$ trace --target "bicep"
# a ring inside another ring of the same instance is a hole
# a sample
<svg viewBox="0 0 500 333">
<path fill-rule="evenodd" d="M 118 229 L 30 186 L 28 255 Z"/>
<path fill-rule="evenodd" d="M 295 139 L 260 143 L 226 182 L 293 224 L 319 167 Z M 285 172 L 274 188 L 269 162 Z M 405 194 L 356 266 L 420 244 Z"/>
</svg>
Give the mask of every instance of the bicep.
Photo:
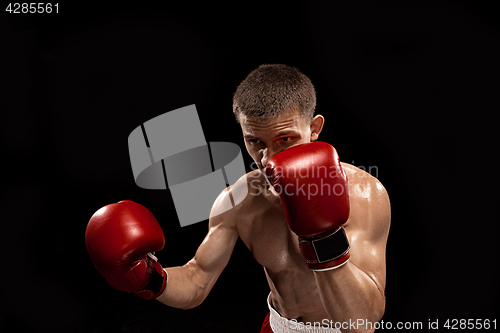
<svg viewBox="0 0 500 333">
<path fill-rule="evenodd" d="M 227 213 L 228 214 L 211 215 L 209 222 L 209 232 L 198 248 L 194 257 L 187 265 L 195 268 L 195 278 L 199 284 L 203 284 L 210 289 L 213 285 L 229 261 L 236 242 L 238 238 L 238 234 L 234 224 L 234 219 L 233 214 Z M 214 203 L 214 210 L 220 202 L 220 198 Z M 229 193 L 222 193 L 221 196 L 224 197 Z"/>
<path fill-rule="evenodd" d="M 187 263 L 180 267 L 171 267 L 166 269 L 168 275 L 168 279 L 166 291 L 158 300 L 167 305 L 185 309 L 192 308 L 202 303 L 210 291 L 229 260 L 238 237 L 236 230 L 230 223 L 231 219 L 225 220 L 228 216 L 218 216 L 210 219 L 208 233 L 198 248 L 194 257 Z"/>
<path fill-rule="evenodd" d="M 218 277 L 228 262 L 233 250 L 238 237 L 236 230 L 221 223 L 211 227 L 207 235 L 199 247 L 192 261 L 195 261 L 198 268 L 201 273 L 207 276 L 213 276 Z"/>
</svg>

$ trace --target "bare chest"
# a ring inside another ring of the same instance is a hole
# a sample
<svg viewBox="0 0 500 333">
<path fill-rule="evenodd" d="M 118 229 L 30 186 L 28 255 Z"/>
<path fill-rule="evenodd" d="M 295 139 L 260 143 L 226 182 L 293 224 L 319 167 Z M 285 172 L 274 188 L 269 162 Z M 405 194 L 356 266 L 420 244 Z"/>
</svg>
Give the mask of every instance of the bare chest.
<svg viewBox="0 0 500 333">
<path fill-rule="evenodd" d="M 238 232 L 242 240 L 252 253 L 255 259 L 263 266 L 267 269 L 273 271 L 279 271 L 287 269 L 293 262 L 295 256 L 300 255 L 298 244 L 297 237 L 288 227 L 282 208 L 279 204 L 272 204 L 265 200 L 260 200 L 260 202 L 252 207 L 251 212 L 238 224 Z"/>
<path fill-rule="evenodd" d="M 298 238 L 288 227 L 281 205 L 276 205 L 264 200 L 253 207 L 251 214 L 246 214 L 239 223 L 238 230 L 240 237 L 252 253 L 256 261 L 264 267 L 271 291 L 273 296 L 271 300 L 274 307 L 280 314 L 289 318 L 317 318 L 324 318 L 325 314 L 318 297 L 310 297 L 319 294 L 313 272 L 306 266 L 298 245 Z"/>
<path fill-rule="evenodd" d="M 264 267 L 271 290 L 279 294 L 283 305 L 291 309 L 298 307 L 304 308 L 310 305 L 306 299 L 317 292 L 316 282 L 313 273 L 306 265 L 299 249 L 298 236 L 289 229 L 283 210 L 278 201 L 268 200 L 263 200 L 254 206 L 249 217 L 241 221 L 238 232 L 242 240 L 252 253 L 256 261 Z"/>
</svg>

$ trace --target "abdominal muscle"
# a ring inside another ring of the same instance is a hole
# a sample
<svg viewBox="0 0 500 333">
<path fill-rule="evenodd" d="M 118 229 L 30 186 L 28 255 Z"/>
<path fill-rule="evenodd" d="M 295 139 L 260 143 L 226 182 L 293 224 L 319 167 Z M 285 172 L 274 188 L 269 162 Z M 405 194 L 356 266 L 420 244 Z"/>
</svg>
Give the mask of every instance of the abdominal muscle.
<svg viewBox="0 0 500 333">
<path fill-rule="evenodd" d="M 298 322 L 320 322 L 324 319 L 329 318 L 322 304 L 317 286 L 312 271 L 304 271 L 300 268 L 290 264 L 288 268 L 276 273 L 267 268 L 264 268 L 269 285 L 271 290 L 270 301 L 271 306 L 283 317 L 290 319 L 294 319 Z"/>
<path fill-rule="evenodd" d="M 274 309 L 283 317 L 301 322 L 319 322 L 329 318 L 321 302 L 314 274 L 306 265 L 299 249 L 298 238 L 288 227 L 278 195 L 274 192 L 261 190 L 258 195 L 249 196 L 250 200 L 239 210 L 238 233 L 242 240 L 250 250 L 256 260 L 263 266 L 271 291 L 270 302 Z"/>
</svg>

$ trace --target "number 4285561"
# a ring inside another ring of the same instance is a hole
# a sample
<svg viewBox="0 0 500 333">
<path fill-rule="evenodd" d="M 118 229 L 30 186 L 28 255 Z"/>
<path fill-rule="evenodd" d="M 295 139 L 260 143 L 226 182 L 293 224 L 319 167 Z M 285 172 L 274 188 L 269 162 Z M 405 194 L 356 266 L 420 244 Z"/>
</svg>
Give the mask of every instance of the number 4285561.
<svg viewBox="0 0 500 333">
<path fill-rule="evenodd" d="M 58 3 L 53 4 L 51 3 L 9 3 L 5 11 L 12 14 L 43 13 L 58 13 Z"/>
</svg>

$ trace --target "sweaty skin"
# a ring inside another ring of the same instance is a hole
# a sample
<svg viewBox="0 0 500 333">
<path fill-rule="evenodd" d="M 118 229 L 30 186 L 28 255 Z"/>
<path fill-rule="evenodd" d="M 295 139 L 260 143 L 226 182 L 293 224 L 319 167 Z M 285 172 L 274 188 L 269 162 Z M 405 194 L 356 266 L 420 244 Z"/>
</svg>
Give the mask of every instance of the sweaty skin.
<svg viewBox="0 0 500 333">
<path fill-rule="evenodd" d="M 296 145 L 317 140 L 325 119 L 317 114 L 310 123 L 299 115 L 299 111 L 288 111 L 275 118 L 260 122 L 244 119 L 240 120 L 246 147 L 258 168 L 244 176 L 236 183 L 222 192 L 214 204 L 209 222 L 209 232 L 197 251 L 193 259 L 183 266 L 167 268 L 168 282 L 166 290 L 158 299 L 162 303 L 179 308 L 188 309 L 199 305 L 206 297 L 229 260 L 236 241 L 240 237 L 258 262 L 263 266 L 271 291 L 271 305 L 284 317 L 302 322 L 320 322 L 324 319 L 340 322 L 355 321 L 359 318 L 375 323 L 382 317 L 385 307 L 385 250 L 390 224 L 390 203 L 385 189 L 377 179 L 352 165 L 342 163 L 349 182 L 350 217 L 344 226 L 351 246 L 351 257 L 347 264 L 333 270 L 314 272 L 307 267 L 300 252 L 297 237 L 288 227 L 278 195 L 268 183 L 263 171 L 268 159 L 281 151 Z M 232 209 L 224 212 L 220 207 L 226 207 L 234 192 L 241 191 L 245 186 L 249 191 L 245 199 Z M 349 333 L 349 328 L 341 331 Z"/>
</svg>

